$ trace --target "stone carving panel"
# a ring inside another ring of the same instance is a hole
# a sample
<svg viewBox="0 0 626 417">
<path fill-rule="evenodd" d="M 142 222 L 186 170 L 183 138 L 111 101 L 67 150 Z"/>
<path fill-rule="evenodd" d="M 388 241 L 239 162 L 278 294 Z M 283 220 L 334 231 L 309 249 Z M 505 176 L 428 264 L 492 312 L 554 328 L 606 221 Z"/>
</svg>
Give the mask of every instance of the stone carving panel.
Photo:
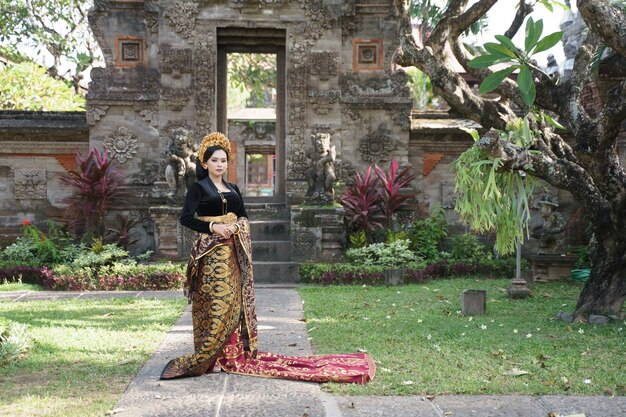
<svg viewBox="0 0 626 417">
<path fill-rule="evenodd" d="M 215 92 L 214 82 L 212 76 L 215 68 L 212 57 L 213 54 L 211 49 L 208 48 L 195 51 L 194 79 L 195 105 L 196 115 L 196 125 L 199 130 L 206 132 L 212 130 L 213 124 L 213 107 L 212 102 Z"/>
<path fill-rule="evenodd" d="M 155 128 L 159 126 L 159 113 L 156 107 L 151 106 L 151 107 L 140 109 L 138 109 L 139 115 L 143 118 L 146 123 Z"/>
<path fill-rule="evenodd" d="M 173 27 L 174 31 L 184 38 L 187 39 L 192 38 L 195 24 L 195 19 L 198 13 L 198 6 L 196 2 L 186 1 L 179 1 L 164 13 L 164 17 L 172 28 Z"/>
<path fill-rule="evenodd" d="M 357 24 L 355 0 L 345 0 L 342 2 L 341 15 L 341 21 L 342 35 L 344 38 L 349 36 L 353 33 L 356 28 Z"/>
<path fill-rule="evenodd" d="M 87 121 L 90 126 L 94 126 L 100 119 L 104 117 L 109 106 L 103 105 L 87 105 L 87 113 L 86 115 Z"/>
<path fill-rule="evenodd" d="M 408 77 L 404 71 L 400 70 L 390 75 L 369 78 L 365 80 L 359 80 L 355 75 L 347 74 L 341 78 L 340 82 L 342 90 L 342 97 L 349 100 L 351 99 L 359 101 L 368 98 L 385 98 L 386 101 L 391 102 L 398 101 L 403 102 L 410 97 L 410 90 L 407 85 Z"/>
<path fill-rule="evenodd" d="M 370 40 L 352 39 L 353 57 L 353 62 L 352 66 L 354 71 L 371 70 L 383 70 L 383 40 Z"/>
<path fill-rule="evenodd" d="M 16 200 L 21 199 L 47 199 L 47 186 L 46 171 L 44 170 L 30 169 L 14 169 L 14 195 Z"/>
<path fill-rule="evenodd" d="M 318 247 L 321 242 L 321 228 L 294 227 L 292 231 L 292 244 L 297 253 L 294 254 L 297 259 L 310 257 L 314 253 L 318 251 L 317 245 Z M 318 235 L 320 235 L 318 239 Z"/>
<path fill-rule="evenodd" d="M 162 74 L 171 74 L 173 78 L 177 79 L 181 78 L 183 73 L 191 73 L 192 63 L 192 49 L 187 49 L 163 48 L 160 51 L 160 69 Z"/>
<path fill-rule="evenodd" d="M 166 104 L 168 108 L 174 111 L 181 111 L 187 104 L 189 100 L 192 95 L 192 90 L 189 88 L 178 89 L 176 88 L 162 88 L 162 98 Z"/>
<path fill-rule="evenodd" d="M 119 126 L 115 133 L 104 140 L 104 146 L 108 151 L 112 158 L 118 159 L 118 162 L 123 163 L 132 158 L 137 151 L 137 136 L 131 132 L 124 126 Z"/>
<path fill-rule="evenodd" d="M 159 22 L 158 21 L 158 12 L 146 12 L 145 14 L 144 21 L 147 28 L 149 29 L 150 33 L 154 34 L 158 33 Z"/>
<path fill-rule="evenodd" d="M 360 140 L 358 149 L 361 154 L 363 160 L 372 163 L 376 163 L 380 161 L 386 161 L 390 159 L 391 153 L 396 147 L 395 140 L 393 139 L 391 131 L 387 128 L 386 123 L 381 123 L 375 131 L 371 132 Z"/>
<path fill-rule="evenodd" d="M 325 81 L 338 75 L 339 61 L 338 53 L 335 51 L 320 51 L 318 52 L 311 52 L 309 60 L 310 74 L 315 76 L 321 80 Z"/>
<path fill-rule="evenodd" d="M 335 104 L 339 99 L 341 92 L 338 90 L 309 90 L 309 102 L 316 114 L 321 115 L 326 115 L 330 113 L 333 109 Z"/>
<path fill-rule="evenodd" d="M 394 122 L 396 124 L 401 127 L 402 130 L 409 130 L 411 121 L 411 114 L 412 106 L 404 106 L 402 107 L 396 107 L 388 109 L 387 113 Z"/>
<path fill-rule="evenodd" d="M 134 67 L 146 64 L 146 56 L 145 51 L 146 47 L 146 43 L 144 39 L 139 37 L 125 36 L 118 36 L 115 40 L 115 46 L 116 50 L 115 59 L 115 65 L 118 67 Z"/>
<path fill-rule="evenodd" d="M 299 4 L 304 10 L 306 18 L 306 34 L 304 38 L 307 45 L 311 46 L 321 37 L 323 32 L 331 27 L 333 19 L 322 0 L 298 0 Z"/>
</svg>

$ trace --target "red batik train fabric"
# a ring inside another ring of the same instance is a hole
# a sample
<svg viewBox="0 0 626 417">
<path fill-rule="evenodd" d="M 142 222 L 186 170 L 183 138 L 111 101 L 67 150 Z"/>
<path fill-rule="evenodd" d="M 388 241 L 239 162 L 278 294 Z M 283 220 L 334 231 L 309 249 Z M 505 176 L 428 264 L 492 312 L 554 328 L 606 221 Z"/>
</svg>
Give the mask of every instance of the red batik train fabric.
<svg viewBox="0 0 626 417">
<path fill-rule="evenodd" d="M 376 371 L 376 366 L 370 355 L 361 353 L 351 354 L 318 355 L 304 356 L 288 356 L 259 351 L 255 358 L 247 351 L 245 351 L 238 332 L 235 332 L 223 348 L 222 353 L 217 362 L 221 369 L 230 373 L 264 377 L 289 379 L 324 383 L 325 382 L 335 382 L 364 384 L 373 379 Z"/>
</svg>

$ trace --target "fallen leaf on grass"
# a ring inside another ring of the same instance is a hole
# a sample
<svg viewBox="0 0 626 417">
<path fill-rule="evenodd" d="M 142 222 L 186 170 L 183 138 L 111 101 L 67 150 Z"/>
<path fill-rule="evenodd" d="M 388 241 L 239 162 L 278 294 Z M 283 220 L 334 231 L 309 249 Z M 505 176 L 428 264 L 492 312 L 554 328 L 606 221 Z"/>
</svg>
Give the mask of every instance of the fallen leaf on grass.
<svg viewBox="0 0 626 417">
<path fill-rule="evenodd" d="M 512 368 L 511 370 L 507 371 L 501 372 L 502 375 L 519 376 L 527 374 L 530 372 L 516 368 Z"/>
<path fill-rule="evenodd" d="M 413 385 L 414 383 L 413 381 L 407 380 L 408 381 L 403 381 L 399 384 L 402 385 Z"/>
<path fill-rule="evenodd" d="M 364 349 L 360 348 L 356 350 L 361 353 L 366 353 L 368 352 L 367 349 Z"/>
</svg>

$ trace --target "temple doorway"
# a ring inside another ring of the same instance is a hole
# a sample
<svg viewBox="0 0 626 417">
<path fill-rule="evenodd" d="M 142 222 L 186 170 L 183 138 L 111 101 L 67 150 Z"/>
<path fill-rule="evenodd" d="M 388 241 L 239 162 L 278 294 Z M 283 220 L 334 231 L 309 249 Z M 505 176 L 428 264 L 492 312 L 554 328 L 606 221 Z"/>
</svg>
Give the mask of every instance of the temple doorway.
<svg viewBox="0 0 626 417">
<path fill-rule="evenodd" d="M 248 198 L 261 197 L 284 198 L 285 180 L 285 30 L 271 29 L 229 28 L 217 28 L 217 126 L 219 131 L 225 132 L 231 140 L 233 157 L 229 166 L 228 180 L 237 183 L 244 196 Z"/>
</svg>

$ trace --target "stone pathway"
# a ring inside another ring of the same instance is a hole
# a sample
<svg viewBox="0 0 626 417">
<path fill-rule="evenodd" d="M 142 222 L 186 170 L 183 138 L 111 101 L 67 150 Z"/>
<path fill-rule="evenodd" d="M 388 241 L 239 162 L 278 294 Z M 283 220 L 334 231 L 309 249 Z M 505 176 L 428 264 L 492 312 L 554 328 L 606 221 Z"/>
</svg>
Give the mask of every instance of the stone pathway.
<svg viewBox="0 0 626 417">
<path fill-rule="evenodd" d="M 129 386 L 112 412 L 113 416 L 248 417 L 399 417 L 546 417 L 551 416 L 626 417 L 626 397 L 586 396 L 524 396 L 510 395 L 488 396 L 444 395 L 429 399 L 423 396 L 404 396 L 334 397 L 321 392 L 319 384 L 215 373 L 193 378 L 165 381 L 158 380 L 162 367 L 172 358 L 192 352 L 192 330 L 190 313 L 188 308 L 162 342 L 158 349 Z M 302 321 L 302 302 L 293 285 L 257 285 L 256 295 L 259 330 L 260 350 L 290 355 L 303 355 L 312 354 L 305 325 Z M 180 292 L 159 291 L 155 292 L 90 292 L 86 293 L 40 292 L 0 293 L 0 302 L 66 298 L 145 297 L 182 297 Z"/>
</svg>

